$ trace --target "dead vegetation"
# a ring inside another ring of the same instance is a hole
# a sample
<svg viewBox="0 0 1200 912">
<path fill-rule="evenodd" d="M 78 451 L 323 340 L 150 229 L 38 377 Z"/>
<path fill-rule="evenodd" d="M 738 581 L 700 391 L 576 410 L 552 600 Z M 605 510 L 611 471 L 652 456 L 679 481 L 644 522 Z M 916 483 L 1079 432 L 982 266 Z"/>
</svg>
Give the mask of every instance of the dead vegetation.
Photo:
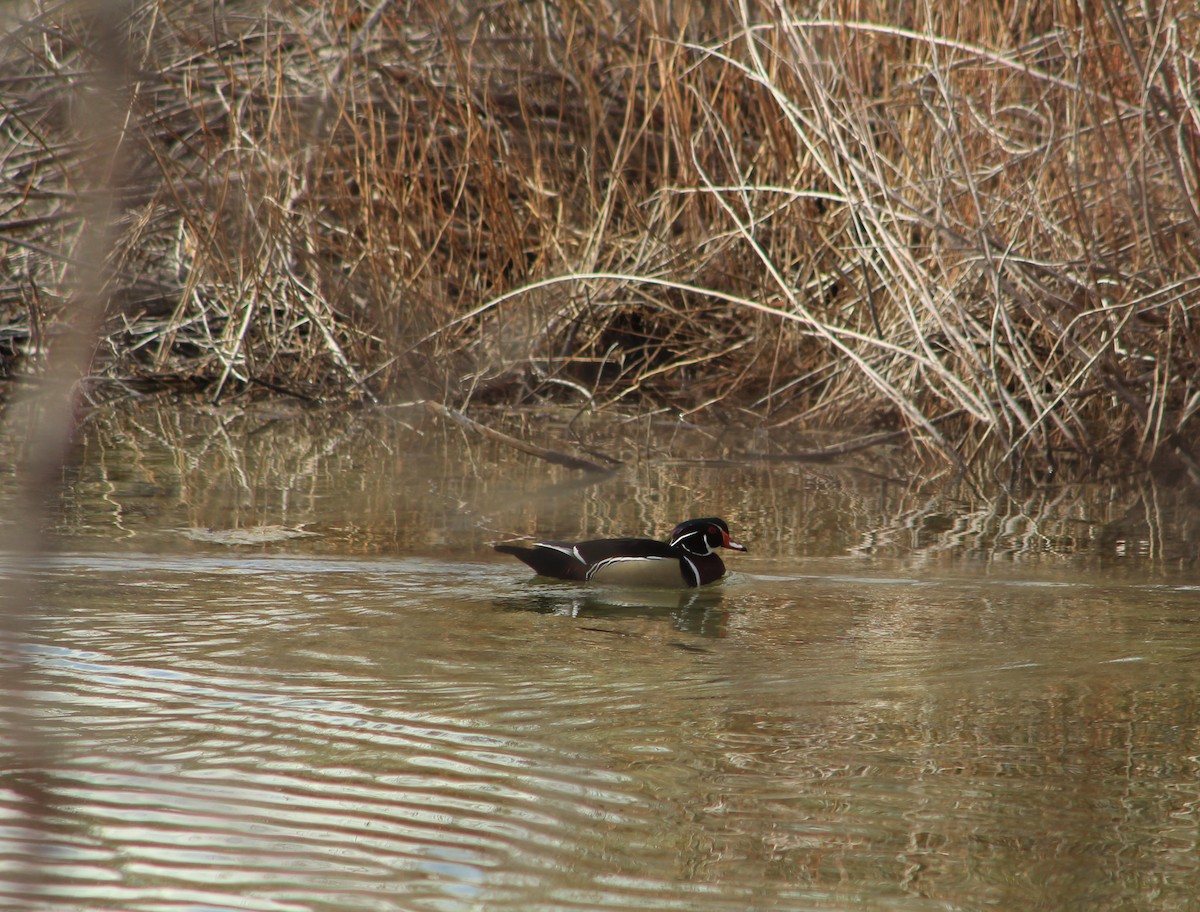
<svg viewBox="0 0 1200 912">
<path fill-rule="evenodd" d="M 916 440 L 968 464 L 1016 458 L 1040 466 L 1168 459 L 1195 472 L 1200 382 L 1200 59 L 1200 15 L 1191 3 L 896 4 L 851 0 L 805 5 L 766 1 L 436 2 L 130 3 L 123 21 L 130 61 L 119 175 L 113 295 L 92 371 L 111 388 L 197 385 L 216 398 L 259 387 L 319 400 L 425 396 L 454 406 L 544 399 L 728 417 L 763 426 L 907 428 Z M 15 6 L 0 60 L 0 351 L 11 378 L 35 379 L 71 321 L 70 278 L 87 226 L 91 150 L 76 125 L 90 94 L 92 23 L 83 4 L 38 2 Z"/>
</svg>

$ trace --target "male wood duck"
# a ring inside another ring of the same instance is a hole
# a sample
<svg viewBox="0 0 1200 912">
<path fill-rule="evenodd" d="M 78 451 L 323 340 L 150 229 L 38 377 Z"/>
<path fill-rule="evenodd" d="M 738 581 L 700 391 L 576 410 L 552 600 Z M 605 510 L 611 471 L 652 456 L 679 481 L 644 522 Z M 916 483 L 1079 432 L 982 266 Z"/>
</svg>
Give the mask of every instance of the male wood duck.
<svg viewBox="0 0 1200 912">
<path fill-rule="evenodd" d="M 746 553 L 747 548 L 731 539 L 727 523 L 722 519 L 713 517 L 688 520 L 676 526 L 667 542 L 633 538 L 601 539 L 576 543 L 558 542 L 537 542 L 531 547 L 502 544 L 494 546 L 496 551 L 514 555 L 541 576 L 622 586 L 670 587 L 697 587 L 716 581 L 725 574 L 725 565 L 714 549 L 722 547 Z"/>
</svg>

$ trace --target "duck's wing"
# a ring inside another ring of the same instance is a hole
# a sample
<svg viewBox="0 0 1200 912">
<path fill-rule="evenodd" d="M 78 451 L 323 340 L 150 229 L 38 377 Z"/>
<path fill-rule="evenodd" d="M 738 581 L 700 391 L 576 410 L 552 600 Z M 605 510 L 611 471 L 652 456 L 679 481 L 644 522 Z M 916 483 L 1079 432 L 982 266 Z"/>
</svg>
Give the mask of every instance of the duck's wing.
<svg viewBox="0 0 1200 912">
<path fill-rule="evenodd" d="M 696 559 L 688 556 L 680 549 L 656 540 L 633 538 L 591 540 L 577 543 L 563 542 L 537 542 L 531 547 L 508 545 L 496 545 L 495 550 L 515 556 L 541 576 L 578 581 L 591 581 L 607 585 L 679 588 L 697 586 L 704 581 Z"/>
<path fill-rule="evenodd" d="M 530 547 L 503 544 L 495 545 L 494 549 L 499 552 L 513 555 L 541 576 L 570 580 L 583 581 L 587 578 L 588 565 L 574 544 L 559 542 L 539 542 Z"/>
</svg>

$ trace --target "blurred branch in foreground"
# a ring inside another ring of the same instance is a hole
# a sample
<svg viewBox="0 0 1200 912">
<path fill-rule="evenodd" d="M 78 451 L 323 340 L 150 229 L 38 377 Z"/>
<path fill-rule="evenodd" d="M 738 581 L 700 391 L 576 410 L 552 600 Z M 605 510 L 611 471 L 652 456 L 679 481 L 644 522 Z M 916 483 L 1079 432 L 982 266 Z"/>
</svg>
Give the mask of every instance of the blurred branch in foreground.
<svg viewBox="0 0 1200 912">
<path fill-rule="evenodd" d="M 0 542 L 4 558 L 4 583 L 0 591 L 0 674 L 4 683 L 1 729 L 7 785 L 22 798 L 26 819 L 14 822 L 16 831 L 26 834 L 19 867 L 7 874 L 24 887 L 31 904 L 44 882 L 37 832 L 55 800 L 45 778 L 52 759 L 40 733 L 28 644 L 40 610 L 38 572 L 54 548 L 46 528 L 73 440 L 82 384 L 91 363 L 112 289 L 110 262 L 114 236 L 113 225 L 130 113 L 129 69 L 124 32 L 128 27 L 126 4 L 104 0 L 78 5 L 86 31 L 91 69 L 76 79 L 73 111 L 75 139 L 81 152 L 83 182 L 76 186 L 77 231 L 65 240 L 57 256 L 69 260 L 74 275 L 69 303 L 47 331 L 48 347 L 27 353 L 24 368 L 32 379 L 4 410 L 4 433 L 26 440 L 11 495 L 3 509 Z"/>
</svg>

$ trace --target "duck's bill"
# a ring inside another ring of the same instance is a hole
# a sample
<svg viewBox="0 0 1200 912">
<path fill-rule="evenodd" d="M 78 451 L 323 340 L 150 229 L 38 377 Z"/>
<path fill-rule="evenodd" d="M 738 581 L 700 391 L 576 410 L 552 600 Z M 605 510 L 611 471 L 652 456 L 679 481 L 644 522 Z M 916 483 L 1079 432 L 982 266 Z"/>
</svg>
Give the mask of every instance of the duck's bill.
<svg viewBox="0 0 1200 912">
<path fill-rule="evenodd" d="M 734 550 L 744 552 L 748 552 L 748 548 L 742 544 L 732 540 L 726 532 L 723 536 L 723 543 L 724 547 Z"/>
</svg>

